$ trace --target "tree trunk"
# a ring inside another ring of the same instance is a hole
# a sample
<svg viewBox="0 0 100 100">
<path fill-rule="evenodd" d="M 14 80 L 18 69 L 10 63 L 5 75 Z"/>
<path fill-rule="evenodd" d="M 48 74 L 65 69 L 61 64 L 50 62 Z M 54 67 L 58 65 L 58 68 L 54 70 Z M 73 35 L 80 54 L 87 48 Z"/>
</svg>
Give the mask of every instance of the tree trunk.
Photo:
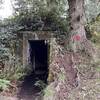
<svg viewBox="0 0 100 100">
<path fill-rule="evenodd" d="M 82 46 L 80 46 L 81 42 L 84 42 L 82 41 L 86 40 L 86 36 L 85 25 L 86 21 L 84 9 L 84 0 L 68 0 L 69 8 L 70 23 L 70 27 L 69 40 L 71 46 L 71 50 L 72 49 L 75 51 L 77 51 L 77 49 L 81 49 Z"/>
<path fill-rule="evenodd" d="M 85 19 L 84 6 L 84 0 L 68 0 L 69 6 L 69 11 L 70 19 L 71 31 L 72 35 L 78 34 L 79 35 L 82 37 L 86 38 L 85 30 L 84 26 L 86 19 L 85 21 L 86 17 Z"/>
</svg>

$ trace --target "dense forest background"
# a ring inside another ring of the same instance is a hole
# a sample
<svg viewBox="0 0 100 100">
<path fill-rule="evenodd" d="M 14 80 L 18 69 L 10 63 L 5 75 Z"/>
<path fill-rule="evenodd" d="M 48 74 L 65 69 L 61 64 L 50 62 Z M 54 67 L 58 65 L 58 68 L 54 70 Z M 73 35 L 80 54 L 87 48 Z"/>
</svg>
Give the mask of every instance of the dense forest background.
<svg viewBox="0 0 100 100">
<path fill-rule="evenodd" d="M 21 31 L 33 31 L 31 32 L 40 31 L 49 31 L 54 33 L 54 37 L 56 38 L 56 42 L 52 40 L 53 50 L 50 52 L 56 51 L 53 53 L 59 52 L 59 46 L 57 45 L 63 46 L 64 50 L 62 48 L 63 53 L 68 50 L 65 43 L 65 46 L 63 42 L 67 41 L 70 35 L 68 35 L 72 32 L 71 29 L 71 24 L 73 23 L 70 23 L 71 18 L 69 2 L 73 2 L 73 0 L 12 0 L 13 11 L 13 15 L 8 17 L 4 19 L 0 19 L 0 88 L 1 94 L 5 94 L 12 90 L 11 95 L 10 93 L 11 96 L 16 94 L 17 83 L 19 79 L 23 79 L 24 76 L 31 70 L 24 66 L 24 68 L 22 65 L 20 56 L 18 54 L 17 49 L 19 49 L 21 41 L 17 36 L 16 32 L 17 33 Z M 99 86 L 100 80 L 100 0 L 84 0 L 85 20 L 85 25 L 84 23 L 87 39 L 91 42 L 88 42 L 92 44 L 93 50 L 95 49 L 96 54 L 95 58 L 89 54 L 87 53 L 91 53 L 92 52 L 87 52 L 91 49 L 85 49 L 88 51 L 86 52 L 82 51 L 78 53 L 78 55 L 73 51 L 69 52 L 72 54 L 75 53 L 75 57 L 76 62 L 80 59 L 81 59 L 80 64 L 79 62 L 75 65 L 81 78 L 82 78 L 80 82 L 81 86 L 79 88 L 75 88 L 71 93 L 69 88 L 68 92 L 69 92 L 69 96 L 68 100 L 99 100 L 100 98 L 100 90 Z M 66 77 L 66 74 L 62 73 L 63 69 L 60 73 L 56 71 L 57 72 L 56 76 L 51 75 L 54 73 L 53 69 L 54 69 L 52 64 L 49 65 L 51 66 L 49 75 L 48 80 L 51 83 L 45 90 L 44 100 L 67 100 L 62 97 L 63 98 L 57 98 L 57 95 L 59 95 L 58 91 L 61 86 L 55 82 L 56 83 L 52 83 L 52 81 L 56 80 L 56 78 L 58 78 L 57 82 L 62 84 L 66 87 L 62 87 L 68 89 L 68 87 L 64 84 L 68 84 L 64 81 Z M 3 1 L 1 0 L 0 3 L 0 9 L 2 9 Z M 55 91 L 54 89 L 54 85 L 56 84 L 57 86 Z M 62 90 L 60 96 L 64 94 Z M 87 48 L 91 45 L 87 45 L 86 47 Z M 55 60 L 53 60 L 52 63 L 55 63 Z M 53 99 L 52 97 L 53 96 L 57 99 Z M 77 61 L 77 57 L 80 57 L 79 58 Z M 94 56 L 94 52 L 92 51 L 93 54 Z M 62 60 L 62 62 L 66 62 L 64 61 Z M 60 67 L 58 69 L 62 70 L 60 68 Z M 53 92 L 56 91 L 56 93 Z M 75 50 L 76 46 L 74 49 Z"/>
</svg>

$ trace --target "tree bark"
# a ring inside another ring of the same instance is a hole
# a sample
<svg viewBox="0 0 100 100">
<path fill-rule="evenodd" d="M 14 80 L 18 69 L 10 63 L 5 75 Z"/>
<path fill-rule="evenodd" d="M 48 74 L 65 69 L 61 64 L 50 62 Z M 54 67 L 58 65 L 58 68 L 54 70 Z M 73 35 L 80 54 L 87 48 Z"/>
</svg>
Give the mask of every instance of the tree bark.
<svg viewBox="0 0 100 100">
<path fill-rule="evenodd" d="M 70 23 L 71 27 L 71 31 L 72 35 L 77 34 L 78 34 L 85 37 L 86 39 L 85 29 L 84 24 L 85 26 L 86 17 L 85 19 L 84 6 L 84 0 L 68 0 L 69 8 Z"/>
<path fill-rule="evenodd" d="M 77 51 L 77 49 L 82 49 L 81 43 L 85 40 L 87 40 L 86 35 L 85 27 L 86 19 L 84 9 L 84 0 L 68 0 L 69 7 L 69 11 L 70 23 L 70 30 L 69 37 L 69 41 L 68 41 L 70 45 L 72 50 Z"/>
</svg>

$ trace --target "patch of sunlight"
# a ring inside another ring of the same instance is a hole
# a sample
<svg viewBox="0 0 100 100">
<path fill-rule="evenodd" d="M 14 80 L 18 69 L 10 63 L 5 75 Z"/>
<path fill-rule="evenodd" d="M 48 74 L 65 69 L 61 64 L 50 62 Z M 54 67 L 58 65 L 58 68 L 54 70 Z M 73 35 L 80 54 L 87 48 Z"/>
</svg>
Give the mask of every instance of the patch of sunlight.
<svg viewBox="0 0 100 100">
<path fill-rule="evenodd" d="M 0 19 L 8 18 L 8 17 L 12 15 L 13 11 L 13 6 L 12 8 L 11 0 L 3 0 L 2 8 L 0 10 Z"/>
</svg>

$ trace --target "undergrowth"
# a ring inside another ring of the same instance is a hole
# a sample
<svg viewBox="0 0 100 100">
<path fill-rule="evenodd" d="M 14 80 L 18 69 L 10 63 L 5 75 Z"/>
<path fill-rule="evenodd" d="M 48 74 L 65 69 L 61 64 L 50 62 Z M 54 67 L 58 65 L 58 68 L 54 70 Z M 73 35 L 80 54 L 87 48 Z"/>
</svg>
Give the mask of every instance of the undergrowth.
<svg viewBox="0 0 100 100">
<path fill-rule="evenodd" d="M 0 91 L 4 91 L 5 90 L 9 87 L 10 83 L 10 81 L 4 79 L 0 79 Z"/>
</svg>

